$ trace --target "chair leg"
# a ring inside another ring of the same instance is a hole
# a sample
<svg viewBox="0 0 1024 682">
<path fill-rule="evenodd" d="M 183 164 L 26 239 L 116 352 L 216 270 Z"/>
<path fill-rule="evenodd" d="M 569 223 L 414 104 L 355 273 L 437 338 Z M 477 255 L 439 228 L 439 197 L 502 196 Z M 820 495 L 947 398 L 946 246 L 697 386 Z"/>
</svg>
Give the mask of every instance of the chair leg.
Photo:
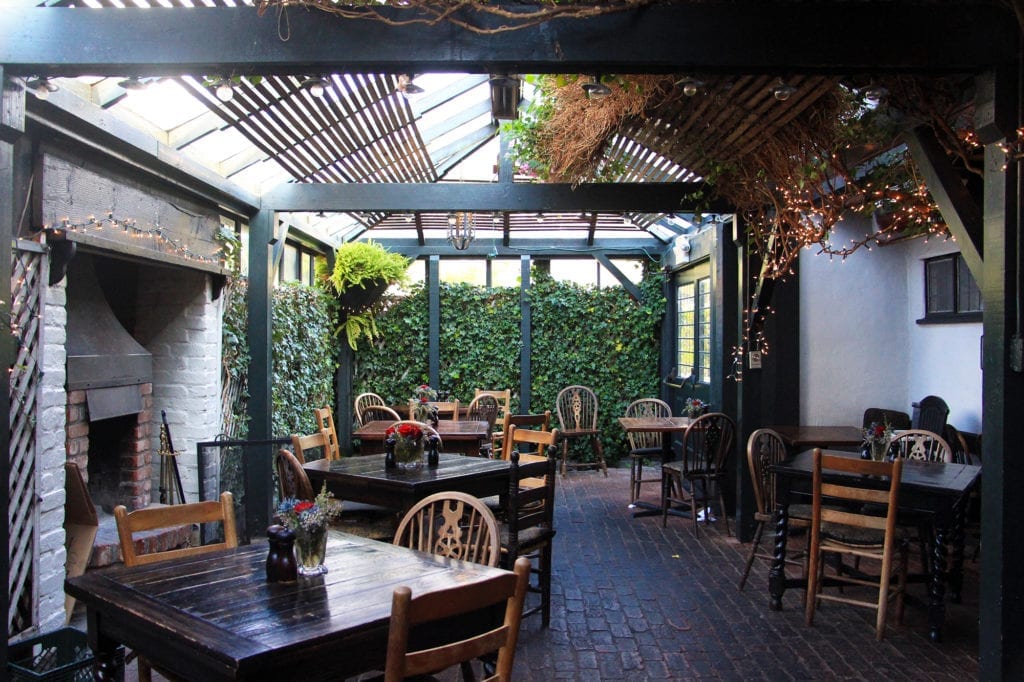
<svg viewBox="0 0 1024 682">
<path fill-rule="evenodd" d="M 720 482 L 716 482 L 716 486 L 718 489 L 718 494 L 721 511 L 721 515 L 724 522 L 727 536 L 732 535 L 729 524 L 728 515 L 725 503 L 722 486 Z"/>
<path fill-rule="evenodd" d="M 596 436 L 592 436 L 591 439 L 592 446 L 597 456 L 599 465 L 605 477 L 607 477 L 607 468 L 603 453 L 603 447 L 600 441 L 600 438 Z"/>
<path fill-rule="evenodd" d="M 640 484 L 642 480 L 642 471 L 643 459 L 634 455 L 631 462 L 630 487 L 630 503 L 631 507 L 635 503 L 639 496 L 640 490 Z"/>
<path fill-rule="evenodd" d="M 540 571 L 539 578 L 539 585 L 541 589 L 541 606 L 542 628 L 548 628 L 550 623 L 551 599 L 552 555 L 552 547 L 550 542 L 541 549 L 538 561 Z"/>
<path fill-rule="evenodd" d="M 561 468 L 561 474 L 563 478 L 566 476 L 567 470 L 568 446 L 569 438 L 564 438 L 563 440 Z"/>
<path fill-rule="evenodd" d="M 756 527 L 754 536 L 751 542 L 751 549 L 742 575 L 738 586 L 738 590 L 743 590 L 756 555 L 765 525 L 763 521 L 758 521 Z"/>
</svg>

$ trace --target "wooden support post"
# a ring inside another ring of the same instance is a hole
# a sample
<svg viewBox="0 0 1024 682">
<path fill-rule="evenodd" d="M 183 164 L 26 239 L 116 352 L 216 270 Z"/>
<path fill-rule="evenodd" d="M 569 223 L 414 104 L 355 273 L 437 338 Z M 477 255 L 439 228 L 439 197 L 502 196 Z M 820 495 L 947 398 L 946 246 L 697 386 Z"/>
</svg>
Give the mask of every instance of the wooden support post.
<svg viewBox="0 0 1024 682">
<path fill-rule="evenodd" d="M 273 437 L 272 428 L 272 266 L 274 211 L 260 210 L 250 222 L 248 300 L 248 336 L 250 351 L 248 378 L 249 399 L 248 406 L 248 440 L 268 440 Z M 253 527 L 248 532 L 260 532 L 269 524 L 272 496 L 269 489 L 270 477 L 265 473 L 272 470 L 271 453 L 268 447 L 266 462 L 246 462 L 246 496 L 248 500 L 266 500 L 266 505 L 252 508 Z"/>
</svg>

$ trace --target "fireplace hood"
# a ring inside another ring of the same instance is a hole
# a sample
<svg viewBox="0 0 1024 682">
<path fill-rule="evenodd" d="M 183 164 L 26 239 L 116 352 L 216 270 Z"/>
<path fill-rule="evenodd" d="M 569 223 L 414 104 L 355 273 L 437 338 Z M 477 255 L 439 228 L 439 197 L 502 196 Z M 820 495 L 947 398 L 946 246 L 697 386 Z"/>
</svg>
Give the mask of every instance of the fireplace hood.
<svg viewBox="0 0 1024 682">
<path fill-rule="evenodd" d="M 152 382 L 153 372 L 152 355 L 130 335 L 117 319 L 106 298 L 96 276 L 92 258 L 79 255 L 69 273 L 67 292 L 67 390 L 86 390 L 91 421 L 140 412 L 142 408 L 138 385 Z"/>
</svg>

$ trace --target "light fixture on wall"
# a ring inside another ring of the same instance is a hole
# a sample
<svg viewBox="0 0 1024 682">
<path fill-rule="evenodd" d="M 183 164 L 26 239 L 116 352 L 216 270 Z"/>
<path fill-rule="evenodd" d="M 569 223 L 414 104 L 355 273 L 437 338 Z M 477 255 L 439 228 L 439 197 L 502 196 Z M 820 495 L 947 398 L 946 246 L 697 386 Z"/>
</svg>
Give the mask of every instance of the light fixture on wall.
<svg viewBox="0 0 1024 682">
<path fill-rule="evenodd" d="M 416 95 L 422 94 L 426 91 L 421 87 L 413 82 L 414 75 L 406 74 L 400 74 L 398 77 L 398 83 L 397 90 L 405 96 Z"/>
<path fill-rule="evenodd" d="M 704 82 L 692 77 L 687 76 L 675 84 L 680 86 L 684 95 L 688 97 L 692 97 L 699 93 L 704 88 Z"/>
<path fill-rule="evenodd" d="M 210 85 L 213 87 L 216 97 L 223 102 L 228 102 L 234 97 L 234 86 L 230 78 L 215 78 Z"/>
<path fill-rule="evenodd" d="M 884 99 L 888 96 L 889 92 L 885 87 L 875 84 L 872 82 L 860 92 L 861 96 L 865 103 L 876 107 Z"/>
<path fill-rule="evenodd" d="M 43 77 L 41 78 L 34 78 L 28 79 L 25 83 L 26 89 L 32 92 L 38 99 L 43 100 L 48 99 L 50 93 L 57 91 L 59 87 L 47 78 Z"/>
<path fill-rule="evenodd" d="M 457 250 L 466 250 L 475 238 L 475 217 L 472 212 L 451 212 L 448 217 L 448 234 L 447 238 L 450 244 Z"/>
</svg>

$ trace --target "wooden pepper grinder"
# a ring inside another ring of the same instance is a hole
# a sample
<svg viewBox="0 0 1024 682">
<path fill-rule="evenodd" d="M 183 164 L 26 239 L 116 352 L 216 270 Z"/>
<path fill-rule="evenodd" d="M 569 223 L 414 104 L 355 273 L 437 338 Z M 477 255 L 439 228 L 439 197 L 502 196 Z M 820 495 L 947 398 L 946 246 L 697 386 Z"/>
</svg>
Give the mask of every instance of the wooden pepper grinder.
<svg viewBox="0 0 1024 682">
<path fill-rule="evenodd" d="M 266 564 L 266 574 L 268 582 L 294 582 L 297 578 L 297 566 L 293 549 L 295 537 L 294 532 L 281 525 L 272 525 L 267 528 L 267 533 L 269 549 Z"/>
</svg>

